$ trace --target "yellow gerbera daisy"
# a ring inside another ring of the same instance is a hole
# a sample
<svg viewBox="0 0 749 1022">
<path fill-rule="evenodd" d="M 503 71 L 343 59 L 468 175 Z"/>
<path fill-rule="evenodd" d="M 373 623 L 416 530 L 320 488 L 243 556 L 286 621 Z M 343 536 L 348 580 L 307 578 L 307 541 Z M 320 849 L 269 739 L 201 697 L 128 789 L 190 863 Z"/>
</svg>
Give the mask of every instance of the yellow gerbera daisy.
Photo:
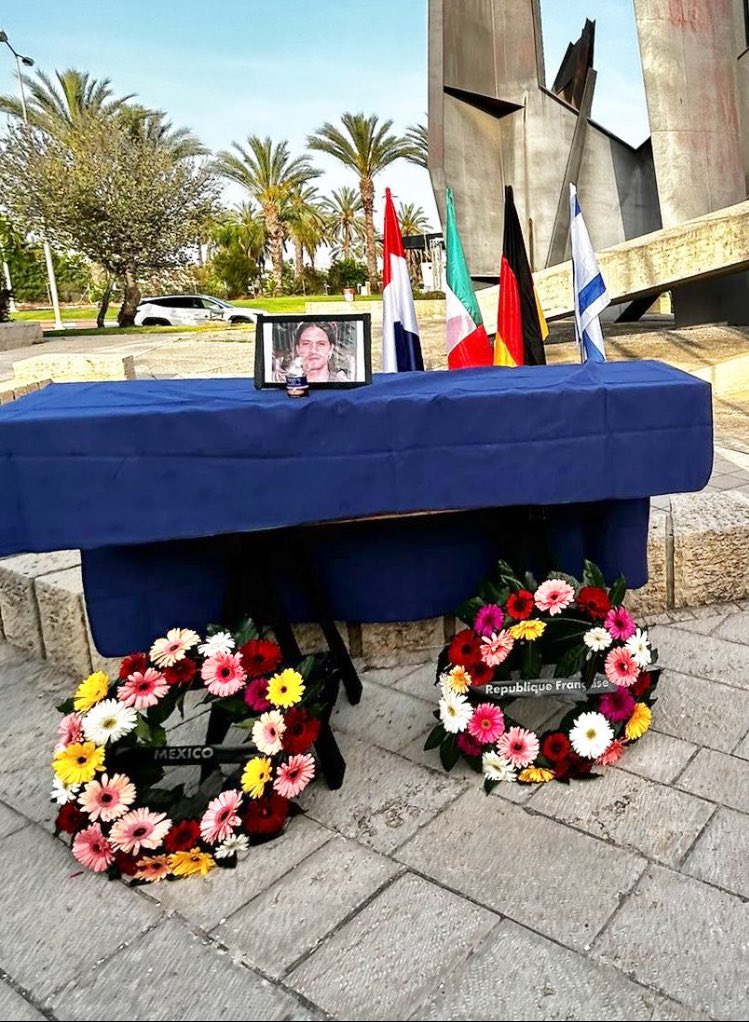
<svg viewBox="0 0 749 1022">
<path fill-rule="evenodd" d="M 525 783 L 545 783 L 554 779 L 554 772 L 546 768 L 529 766 L 521 771 L 518 775 L 518 781 Z"/>
<path fill-rule="evenodd" d="M 271 703 L 276 706 L 286 708 L 293 706 L 301 700 L 305 687 L 302 676 L 296 671 L 289 668 L 280 673 L 273 676 L 269 679 L 266 698 Z"/>
<path fill-rule="evenodd" d="M 652 713 L 647 704 L 641 702 L 637 702 L 625 727 L 625 735 L 627 739 L 632 740 L 638 739 L 650 728 L 652 721 Z"/>
<path fill-rule="evenodd" d="M 510 634 L 514 639 L 519 640 L 533 641 L 541 637 L 545 630 L 546 626 L 545 622 L 535 619 L 522 620 L 509 629 Z"/>
<path fill-rule="evenodd" d="M 90 742 L 72 743 L 55 754 L 52 765 L 55 773 L 62 783 L 69 785 L 87 783 L 91 781 L 97 771 L 101 771 L 105 768 L 104 759 L 105 749 Z"/>
<path fill-rule="evenodd" d="M 450 690 L 459 694 L 464 694 L 468 691 L 472 684 L 472 680 L 471 676 L 466 668 L 460 665 L 455 665 L 443 677 L 444 682 Z"/>
<path fill-rule="evenodd" d="M 264 757 L 254 757 L 247 762 L 241 780 L 242 789 L 253 798 L 259 798 L 263 795 L 264 787 L 271 779 L 271 764 L 269 759 Z"/>
<path fill-rule="evenodd" d="M 76 711 L 86 712 L 106 696 L 109 688 L 109 680 L 106 674 L 102 672 L 95 672 L 79 684 L 74 696 L 74 707 Z"/>
<path fill-rule="evenodd" d="M 173 853 L 169 858 L 169 869 L 174 876 L 183 877 L 199 874 L 204 877 L 216 864 L 214 858 L 209 853 L 203 852 L 197 847 L 189 851 L 181 851 Z"/>
</svg>

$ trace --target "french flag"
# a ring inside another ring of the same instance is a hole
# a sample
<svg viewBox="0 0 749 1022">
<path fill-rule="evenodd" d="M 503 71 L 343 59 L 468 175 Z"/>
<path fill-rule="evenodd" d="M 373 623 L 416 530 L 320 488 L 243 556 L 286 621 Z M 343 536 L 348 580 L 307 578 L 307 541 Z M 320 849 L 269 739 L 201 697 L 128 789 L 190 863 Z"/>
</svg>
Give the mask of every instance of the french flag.
<svg viewBox="0 0 749 1022">
<path fill-rule="evenodd" d="M 423 360 L 412 292 L 402 237 L 390 189 L 386 190 L 383 257 L 383 307 L 382 366 L 383 372 L 400 372 L 424 369 Z"/>
</svg>

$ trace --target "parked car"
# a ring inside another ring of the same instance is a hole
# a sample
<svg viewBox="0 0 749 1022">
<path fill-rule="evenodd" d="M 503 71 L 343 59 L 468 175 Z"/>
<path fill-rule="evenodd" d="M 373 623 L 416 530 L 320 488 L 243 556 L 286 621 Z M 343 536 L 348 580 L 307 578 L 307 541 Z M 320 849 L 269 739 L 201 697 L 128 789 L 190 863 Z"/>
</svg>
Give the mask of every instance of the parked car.
<svg viewBox="0 0 749 1022">
<path fill-rule="evenodd" d="M 146 326 L 152 325 L 187 326 L 201 325 L 215 321 L 224 321 L 233 324 L 247 324 L 256 322 L 257 316 L 265 311 L 258 308 L 246 308 L 234 306 L 227 302 L 207 295 L 173 295 L 144 298 L 139 305 L 135 317 L 135 324 Z"/>
</svg>

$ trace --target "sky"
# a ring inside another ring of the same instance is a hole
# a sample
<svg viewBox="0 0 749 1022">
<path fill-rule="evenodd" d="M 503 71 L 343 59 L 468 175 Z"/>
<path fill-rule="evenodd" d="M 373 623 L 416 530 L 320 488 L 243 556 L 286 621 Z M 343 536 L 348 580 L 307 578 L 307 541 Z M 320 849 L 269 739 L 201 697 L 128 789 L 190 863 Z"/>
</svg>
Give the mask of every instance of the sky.
<svg viewBox="0 0 749 1022">
<path fill-rule="evenodd" d="M 220 150 L 252 133 L 287 140 L 295 153 L 304 147 L 306 136 L 325 121 L 336 122 L 343 110 L 371 112 L 392 120 L 397 131 L 425 119 L 427 104 L 427 0 L 155 0 L 0 0 L 0 24 L 17 50 L 31 56 L 46 73 L 72 66 L 109 79 L 118 94 L 136 92 L 141 103 L 167 111 L 174 124 L 189 126 L 211 149 Z M 592 117 L 634 145 L 646 139 L 648 130 L 632 0 L 542 0 L 547 82 L 551 84 L 568 42 L 578 37 L 586 16 L 597 20 L 596 61 L 598 77 Z M 436 209 L 427 172 L 401 160 L 376 179 L 380 203 L 385 184 L 390 186 L 398 200 L 420 204 L 436 226 Z M 313 160 L 325 172 L 317 185 L 325 191 L 357 180 L 332 159 L 316 153 Z M 0 46 L 0 93 L 18 92 L 11 53 Z M 242 197 L 235 185 L 225 196 L 230 203 Z"/>
</svg>

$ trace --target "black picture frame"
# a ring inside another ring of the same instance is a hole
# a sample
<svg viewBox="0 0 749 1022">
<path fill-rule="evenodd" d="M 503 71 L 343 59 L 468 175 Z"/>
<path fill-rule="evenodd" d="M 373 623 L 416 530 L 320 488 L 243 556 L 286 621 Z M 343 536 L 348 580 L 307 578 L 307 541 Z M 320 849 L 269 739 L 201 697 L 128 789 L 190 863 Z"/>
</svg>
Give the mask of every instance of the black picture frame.
<svg viewBox="0 0 749 1022">
<path fill-rule="evenodd" d="M 332 354 L 329 358 L 328 379 L 315 381 L 307 372 L 310 389 L 348 389 L 371 384 L 371 315 L 367 313 L 352 314 L 310 315 L 274 315 L 258 314 L 256 322 L 254 384 L 257 389 L 285 388 L 285 370 L 296 352 L 295 343 L 297 332 L 305 325 L 319 326 L 331 339 Z M 350 323 L 353 328 L 346 329 Z"/>
</svg>

